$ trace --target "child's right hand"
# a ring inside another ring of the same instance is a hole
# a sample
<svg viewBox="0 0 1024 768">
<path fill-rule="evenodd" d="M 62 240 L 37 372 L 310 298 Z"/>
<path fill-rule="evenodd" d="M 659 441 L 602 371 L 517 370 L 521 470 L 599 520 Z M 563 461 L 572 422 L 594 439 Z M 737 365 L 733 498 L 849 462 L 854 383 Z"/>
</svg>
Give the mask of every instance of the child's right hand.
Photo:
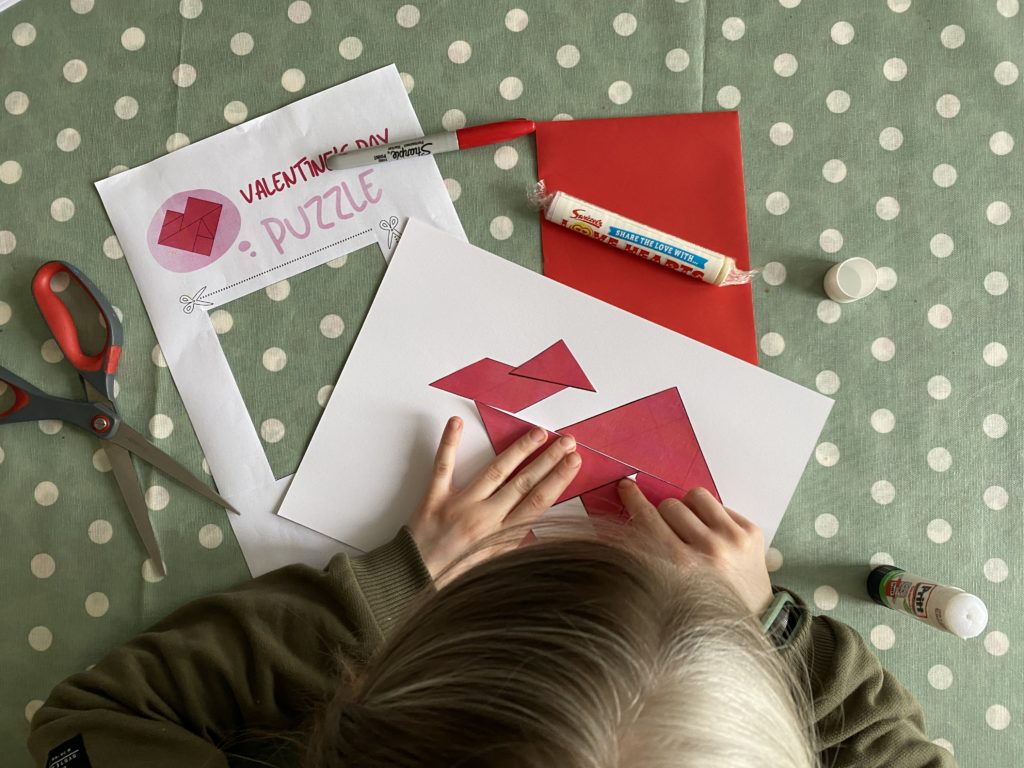
<svg viewBox="0 0 1024 768">
<path fill-rule="evenodd" d="M 763 535 L 757 525 L 724 506 L 705 488 L 692 488 L 682 500 L 672 498 L 664 500 L 657 508 L 649 502 L 635 482 L 623 479 L 618 486 L 620 497 L 631 517 L 631 524 L 649 533 L 664 545 L 663 556 L 675 563 L 686 566 L 702 565 L 713 569 L 728 582 L 754 614 L 761 614 L 772 601 L 772 590 L 765 561 Z"/>
</svg>

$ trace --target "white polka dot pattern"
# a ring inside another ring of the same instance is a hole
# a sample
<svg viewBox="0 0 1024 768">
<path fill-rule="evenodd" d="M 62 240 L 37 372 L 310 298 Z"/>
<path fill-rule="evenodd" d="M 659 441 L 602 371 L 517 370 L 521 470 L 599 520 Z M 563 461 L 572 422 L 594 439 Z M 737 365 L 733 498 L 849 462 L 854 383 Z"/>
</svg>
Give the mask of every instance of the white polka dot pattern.
<svg viewBox="0 0 1024 768">
<path fill-rule="evenodd" d="M 229 45 L 231 52 L 238 56 L 244 56 L 249 54 L 253 50 L 255 43 L 252 35 L 246 32 L 239 32 L 232 36 Z"/>
<path fill-rule="evenodd" d="M 877 649 L 883 651 L 891 649 L 895 644 L 895 633 L 891 627 L 885 624 L 875 625 L 870 632 L 870 640 L 873 646 Z"/>
<path fill-rule="evenodd" d="M 90 617 L 99 618 L 106 615 L 110 607 L 109 598 L 102 592 L 93 592 L 86 597 L 84 606 L 86 612 Z"/>
<path fill-rule="evenodd" d="M 47 651 L 51 646 L 53 642 L 53 635 L 51 631 L 48 627 L 39 625 L 32 628 L 28 634 L 28 643 L 31 648 L 36 651 L 41 652 Z"/>
<path fill-rule="evenodd" d="M 88 537 L 94 544 L 105 544 L 109 542 L 113 536 L 113 527 L 109 521 L 102 519 L 98 519 L 89 524 L 88 531 Z"/>
<path fill-rule="evenodd" d="M 1021 698 L 1010 688 L 972 686 L 976 680 L 1019 678 L 1022 618 L 1004 609 L 1020 597 L 1020 475 L 1021 405 L 1010 395 L 1020 376 L 1020 270 L 1014 258 L 1021 231 L 1019 99 L 1022 93 L 1019 0 L 983 0 L 963 5 L 901 0 L 830 4 L 804 0 L 723 4 L 671 1 L 592 7 L 584 23 L 570 23 L 558 4 L 451 4 L 401 0 L 345 16 L 336 2 L 282 0 L 263 14 L 231 14 L 207 0 L 171 0 L 162 17 L 146 4 L 114 0 L 54 0 L 53 21 L 22 3 L 0 16 L 0 40 L 5 41 L 0 140 L 0 197 L 14 201 L 14 214 L 0 221 L 0 258 L 16 271 L 0 282 L 0 328 L 10 337 L 11 367 L 47 389 L 73 381 L 66 359 L 44 331 L 23 282 L 32 259 L 67 258 L 82 268 L 128 313 L 119 402 L 127 422 L 213 484 L 160 348 L 132 279 L 138 244 L 118 241 L 90 184 L 235 126 L 255 127 L 258 116 L 393 60 L 426 133 L 519 116 L 555 121 L 715 110 L 740 110 L 748 249 L 754 266 L 755 345 L 759 366 L 835 400 L 827 429 L 815 439 L 801 483 L 764 561 L 778 583 L 795 586 L 812 609 L 853 623 L 884 661 L 939 716 L 930 738 L 968 764 L 1001 765 L 1020 726 Z M 10 554 L 12 603 L 57 592 L 67 597 L 59 614 L 48 607 L 16 625 L 11 665 L 76 669 L 75 653 L 99 659 L 116 629 L 138 624 L 138 605 L 182 604 L 210 571 L 227 583 L 245 575 L 225 516 L 166 477 L 138 463 L 143 492 L 170 566 L 168 578 L 156 575 L 121 501 L 103 445 L 57 419 L 46 419 L 17 436 L 0 428 L 0 463 L 12 478 L 0 532 L 25 539 Z M 276 478 L 293 472 L 313 426 L 328 400 L 385 267 L 377 249 L 333 256 L 321 267 L 191 318 L 216 332 Z M 440 177 L 472 242 L 540 270 L 537 217 L 522 201 L 521 190 L 539 177 L 534 139 L 525 138 L 438 159 Z M 992 608 L 990 627 L 975 644 L 971 664 L 942 649 L 941 634 L 864 601 L 834 566 L 895 563 L 931 576 L 941 561 L 946 579 L 983 596 Z M 862 301 L 838 305 L 821 291 L 825 269 L 851 256 L 867 256 L 877 267 L 877 291 Z M 3 722 L 30 721 L 53 683 L 38 675 L 0 707 Z M 222 261 L 268 256 L 257 213 L 231 194 L 247 222 Z M 267 204 L 308 201 L 317 180 Z M 188 44 L 166 56 L 169 26 Z M 271 173 L 248 157 L 253 177 Z"/>
<path fill-rule="evenodd" d="M 260 433 L 263 439 L 269 443 L 275 443 L 280 441 L 285 435 L 285 426 L 279 419 L 271 418 L 263 421 L 260 427 Z"/>
<path fill-rule="evenodd" d="M 220 546 L 223 540 L 223 533 L 220 527 L 214 524 L 207 524 L 200 529 L 198 535 L 198 539 L 201 546 L 207 549 L 215 549 Z"/>
<path fill-rule="evenodd" d="M 363 43 L 361 39 L 352 35 L 341 40 L 338 49 L 340 55 L 347 60 L 355 60 L 363 53 Z"/>
</svg>

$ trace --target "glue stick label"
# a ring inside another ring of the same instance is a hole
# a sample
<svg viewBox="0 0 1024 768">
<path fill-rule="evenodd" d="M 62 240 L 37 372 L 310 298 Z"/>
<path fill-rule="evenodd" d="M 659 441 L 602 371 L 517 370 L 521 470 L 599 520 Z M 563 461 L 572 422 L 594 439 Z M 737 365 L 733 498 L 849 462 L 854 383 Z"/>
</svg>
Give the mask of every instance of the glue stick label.
<svg viewBox="0 0 1024 768">
<path fill-rule="evenodd" d="M 944 630 L 963 638 L 976 637 L 985 628 L 988 618 L 988 611 L 983 601 L 959 588 L 941 584 L 914 576 L 895 566 L 882 565 L 874 568 L 869 575 L 867 582 L 868 594 L 877 602 L 889 608 L 908 614 L 925 623 Z"/>
<path fill-rule="evenodd" d="M 734 265 L 733 259 L 659 231 L 566 194 L 558 191 L 545 210 L 546 219 L 578 233 L 688 276 L 715 284 L 721 284 Z"/>
<path fill-rule="evenodd" d="M 888 582 L 885 588 L 886 596 L 893 604 L 900 603 L 903 611 L 922 619 L 927 619 L 929 615 L 928 607 L 931 596 L 938 584 L 922 581 L 911 581 L 895 578 Z"/>
</svg>

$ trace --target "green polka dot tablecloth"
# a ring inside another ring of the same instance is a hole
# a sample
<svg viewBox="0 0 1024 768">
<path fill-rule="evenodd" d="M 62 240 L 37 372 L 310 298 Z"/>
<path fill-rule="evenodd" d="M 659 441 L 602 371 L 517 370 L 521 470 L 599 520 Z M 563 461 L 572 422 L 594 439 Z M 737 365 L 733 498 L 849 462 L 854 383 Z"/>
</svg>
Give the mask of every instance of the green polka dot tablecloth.
<svg viewBox="0 0 1024 768">
<path fill-rule="evenodd" d="M 818 610 L 853 624 L 925 707 L 930 735 L 967 766 L 1019 766 L 1024 729 L 1022 588 L 1022 284 L 1024 25 L 1019 0 L 603 0 L 588 3 L 476 0 L 396 2 L 172 0 L 24 0 L 0 16 L 0 361 L 57 394 L 77 395 L 77 383 L 31 301 L 28 284 L 40 262 L 61 257 L 83 268 L 116 304 L 127 333 L 117 402 L 126 420 L 202 477 L 205 463 L 92 182 L 393 61 L 427 130 L 522 116 L 542 120 L 736 109 L 742 123 L 751 254 L 763 271 L 754 295 L 762 366 L 835 398 L 837 403 L 768 557 L 776 580 L 800 591 Z M 190 598 L 232 585 L 248 575 L 224 514 L 140 464 L 141 479 L 171 575 L 160 580 L 147 562 L 97 441 L 60 421 L 0 428 L 0 732 L 7 765 L 29 765 L 21 747 L 31 718 L 52 686 Z M 212 317 L 277 476 L 293 472 L 365 315 L 385 265 L 373 247 L 229 304 Z M 522 199 L 537 170 L 529 141 L 440 157 L 437 162 L 471 241 L 536 270 L 541 266 L 537 220 Z M 867 602 L 862 585 L 868 565 L 891 562 L 963 587 L 988 602 L 990 625 L 978 639 L 964 642 Z M 860 303 L 841 305 L 825 299 L 820 282 L 829 264 L 857 254 L 879 265 L 879 291 Z"/>
</svg>

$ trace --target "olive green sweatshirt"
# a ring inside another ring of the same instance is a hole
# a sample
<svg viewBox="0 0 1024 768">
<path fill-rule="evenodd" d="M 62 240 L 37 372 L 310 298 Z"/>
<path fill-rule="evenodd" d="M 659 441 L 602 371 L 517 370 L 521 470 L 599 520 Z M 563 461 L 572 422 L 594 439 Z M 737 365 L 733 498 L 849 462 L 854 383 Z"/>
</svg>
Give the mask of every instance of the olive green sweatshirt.
<svg viewBox="0 0 1024 768">
<path fill-rule="evenodd" d="M 361 557 L 335 556 L 323 571 L 297 565 L 274 571 L 230 591 L 193 601 L 95 665 L 59 684 L 33 719 L 28 747 L 39 765 L 49 768 L 140 768 L 223 767 L 234 763 L 259 734 L 296 734 L 314 706 L 334 692 L 339 657 L 357 663 L 371 656 L 410 603 L 432 584 L 409 530 L 403 529 L 391 543 Z M 921 708 L 908 692 L 883 669 L 855 630 L 825 617 L 810 618 L 805 611 L 783 652 L 808 668 L 824 766 L 898 768 L 956 766 L 950 754 L 926 739 Z M 271 764 L 294 765 L 298 749 L 280 752 Z"/>
</svg>

